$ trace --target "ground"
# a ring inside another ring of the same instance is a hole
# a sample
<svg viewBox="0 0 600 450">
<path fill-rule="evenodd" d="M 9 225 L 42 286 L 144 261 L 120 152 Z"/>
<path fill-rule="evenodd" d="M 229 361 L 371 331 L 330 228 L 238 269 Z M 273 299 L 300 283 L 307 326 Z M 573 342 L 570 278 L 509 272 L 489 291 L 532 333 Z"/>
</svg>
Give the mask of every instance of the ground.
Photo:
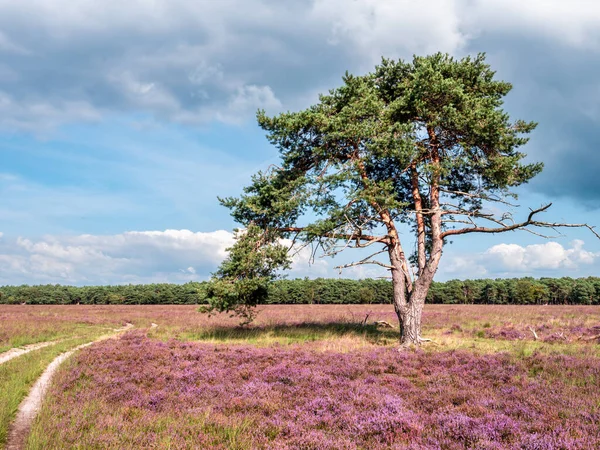
<svg viewBox="0 0 600 450">
<path fill-rule="evenodd" d="M 398 352 L 395 316 L 391 305 L 307 305 L 262 307 L 255 325 L 239 328 L 236 319 L 223 315 L 208 317 L 197 312 L 195 306 L 0 306 L 0 351 L 41 342 L 58 342 L 0 363 L 0 422 L 0 442 L 4 442 L 19 403 L 41 372 L 58 354 L 131 322 L 134 327 L 118 339 L 99 342 L 74 354 L 57 372 L 28 438 L 28 448 L 202 448 L 377 449 L 400 448 L 427 449 L 585 449 L 600 448 L 600 306 L 510 306 L 426 305 L 423 336 L 433 340 L 418 350 Z"/>
</svg>

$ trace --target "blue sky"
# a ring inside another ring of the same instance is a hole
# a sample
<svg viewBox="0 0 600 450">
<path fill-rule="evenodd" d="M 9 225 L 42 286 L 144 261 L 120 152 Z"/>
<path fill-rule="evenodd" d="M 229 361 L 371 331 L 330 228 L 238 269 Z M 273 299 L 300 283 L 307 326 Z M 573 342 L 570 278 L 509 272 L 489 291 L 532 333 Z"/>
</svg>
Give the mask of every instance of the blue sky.
<svg viewBox="0 0 600 450">
<path fill-rule="evenodd" d="M 255 123 L 254 114 L 259 107 L 272 114 L 309 107 L 320 93 L 339 85 L 343 72 L 366 73 L 383 57 L 405 58 L 444 50 L 458 57 L 483 51 L 498 75 L 515 86 L 505 101 L 511 117 L 540 122 L 524 152 L 546 164 L 544 172 L 520 191 L 521 216 L 544 203 L 554 203 L 545 220 L 600 224 L 600 122 L 600 7 L 595 1 L 460 0 L 411 2 L 360 0 L 321 0 L 281 2 L 262 0 L 186 1 L 182 0 L 93 1 L 31 0 L 24 2 L 0 0 L 0 284 L 41 283 L 85 284 L 204 280 L 215 269 L 231 241 L 232 220 L 215 196 L 237 195 L 255 172 L 277 161 L 277 155 Z M 437 278 L 600 275 L 600 242 L 589 232 L 571 229 L 562 238 L 546 240 L 524 233 L 458 238 L 445 251 Z M 339 276 L 332 267 L 340 261 L 319 260 L 309 266 L 307 254 L 300 254 L 290 276 Z M 343 273 L 347 277 L 379 276 L 381 271 L 362 267 Z"/>
</svg>

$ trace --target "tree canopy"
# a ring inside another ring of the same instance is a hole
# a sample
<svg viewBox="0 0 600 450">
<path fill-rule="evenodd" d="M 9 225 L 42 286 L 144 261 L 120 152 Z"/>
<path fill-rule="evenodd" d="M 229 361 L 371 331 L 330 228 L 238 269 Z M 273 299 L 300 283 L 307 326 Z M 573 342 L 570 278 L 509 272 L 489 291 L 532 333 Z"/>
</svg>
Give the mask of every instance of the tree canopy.
<svg viewBox="0 0 600 450">
<path fill-rule="evenodd" d="M 474 233 L 496 233 L 532 227 L 588 226 L 584 224 L 562 224 L 538 221 L 537 216 L 551 205 L 531 210 L 526 219 L 519 221 L 512 219 L 511 203 L 516 197 L 514 188 L 528 181 L 542 170 L 542 163 L 526 163 L 520 150 L 537 124 L 521 120 L 512 121 L 502 108 L 504 96 L 511 90 L 511 84 L 496 79 L 483 54 L 459 59 L 438 53 L 408 61 L 383 59 L 373 72 L 360 76 L 345 74 L 342 86 L 320 96 L 318 103 L 302 111 L 282 113 L 272 118 L 259 110 L 257 118 L 269 141 L 280 151 L 281 163 L 255 175 L 240 197 L 219 199 L 248 232 L 239 232 L 228 257 L 213 279 L 214 289 L 210 298 L 213 308 L 227 310 L 255 302 L 254 295 L 263 295 L 262 286 L 274 277 L 277 268 L 289 264 L 282 239 L 312 245 L 330 255 L 351 248 L 373 248 L 373 252 L 352 264 L 376 264 L 389 269 L 394 287 L 394 303 L 400 322 L 403 342 L 419 343 L 422 306 L 438 266 L 444 244 L 453 236 Z M 407 224 L 414 233 L 415 251 L 408 255 L 397 228 Z M 247 271 L 248 262 L 262 270 Z"/>
</svg>

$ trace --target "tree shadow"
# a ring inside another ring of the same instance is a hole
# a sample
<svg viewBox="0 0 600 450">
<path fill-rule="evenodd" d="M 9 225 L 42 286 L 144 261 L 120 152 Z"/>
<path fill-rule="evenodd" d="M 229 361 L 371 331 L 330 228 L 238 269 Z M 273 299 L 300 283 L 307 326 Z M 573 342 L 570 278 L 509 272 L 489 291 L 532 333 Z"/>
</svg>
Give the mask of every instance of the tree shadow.
<svg viewBox="0 0 600 450">
<path fill-rule="evenodd" d="M 364 324 L 359 322 L 334 321 L 330 322 L 304 322 L 292 324 L 259 325 L 228 327 L 221 326 L 209 327 L 194 331 L 191 335 L 186 333 L 186 338 L 191 338 L 195 340 L 204 340 L 221 342 L 276 343 L 296 343 L 344 338 L 357 338 L 366 340 L 371 343 L 385 345 L 397 341 L 399 337 L 399 332 L 396 328 L 384 327 L 377 324 Z"/>
</svg>

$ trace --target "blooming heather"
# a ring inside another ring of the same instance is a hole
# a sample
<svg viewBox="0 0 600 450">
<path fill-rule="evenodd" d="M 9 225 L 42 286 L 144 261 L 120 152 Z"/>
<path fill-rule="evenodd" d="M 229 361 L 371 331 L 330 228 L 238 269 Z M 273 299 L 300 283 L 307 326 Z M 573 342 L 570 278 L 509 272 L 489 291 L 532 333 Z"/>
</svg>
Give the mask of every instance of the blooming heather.
<svg viewBox="0 0 600 450">
<path fill-rule="evenodd" d="M 152 340 L 140 332 L 131 332 L 120 340 L 102 343 L 82 352 L 69 368 L 60 372 L 42 416 L 43 430 L 34 433 L 41 447 L 121 448 L 136 447 L 173 448 L 324 449 L 522 449 L 535 450 L 600 448 L 600 362 L 597 358 L 535 354 L 521 359 L 509 354 L 476 355 L 465 351 L 400 353 L 389 346 L 343 353 L 315 351 L 308 346 L 273 346 L 261 348 L 243 345 L 232 346 Z"/>
</svg>

